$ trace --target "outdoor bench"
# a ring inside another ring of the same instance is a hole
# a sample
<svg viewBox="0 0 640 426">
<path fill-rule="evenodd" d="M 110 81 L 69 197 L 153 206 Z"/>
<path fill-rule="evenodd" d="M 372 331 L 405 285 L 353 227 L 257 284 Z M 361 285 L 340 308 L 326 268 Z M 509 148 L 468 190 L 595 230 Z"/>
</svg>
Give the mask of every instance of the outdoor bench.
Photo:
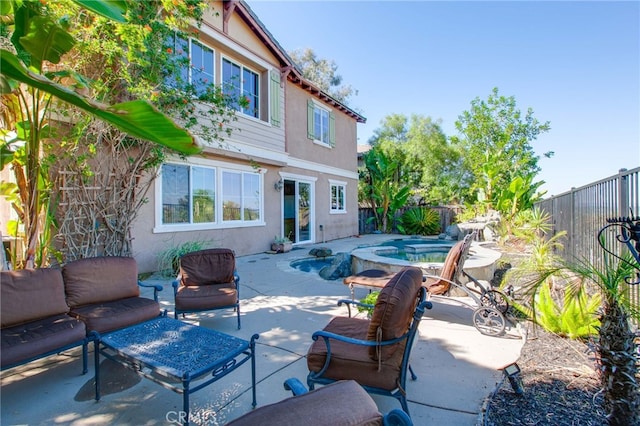
<svg viewBox="0 0 640 426">
<path fill-rule="evenodd" d="M 68 263 L 62 269 L 52 268 L 27 269 L 12 271 L 0 271 L 1 335 L 1 350 L 0 365 L 3 370 L 27 363 L 78 346 L 82 346 L 83 374 L 87 372 L 87 355 L 89 342 L 97 339 L 99 335 L 145 321 L 161 314 L 157 294 L 163 287 L 154 284 L 154 299 L 140 297 L 140 286 L 150 286 L 137 281 L 137 264 L 132 257 L 97 257 L 82 259 Z"/>
</svg>

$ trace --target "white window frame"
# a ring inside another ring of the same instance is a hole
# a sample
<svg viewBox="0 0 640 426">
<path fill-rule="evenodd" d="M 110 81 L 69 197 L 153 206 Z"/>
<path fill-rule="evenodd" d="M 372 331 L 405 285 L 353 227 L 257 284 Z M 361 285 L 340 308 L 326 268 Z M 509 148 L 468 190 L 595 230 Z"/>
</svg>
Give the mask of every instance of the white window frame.
<svg viewBox="0 0 640 426">
<path fill-rule="evenodd" d="M 220 171 L 220 203 L 222 210 L 220 214 L 222 223 L 227 224 L 236 224 L 259 223 L 263 217 L 264 193 L 263 188 L 260 184 L 261 181 L 259 173 L 226 168 L 222 168 Z M 224 204 L 226 196 L 224 192 L 225 182 L 224 180 L 225 174 L 239 175 L 240 179 L 240 192 L 238 195 L 239 199 L 240 219 L 224 219 Z M 245 193 L 247 182 L 245 178 L 249 176 L 253 177 L 257 176 L 259 180 L 258 184 L 260 187 L 259 191 L 260 195 L 258 210 L 259 219 L 249 220 L 244 219 L 245 212 L 247 209 L 247 201 L 254 197 Z"/>
<path fill-rule="evenodd" d="M 346 204 L 347 194 L 347 182 L 333 180 L 329 180 L 329 208 L 330 214 L 346 214 L 347 212 Z M 342 198 L 343 204 L 341 208 L 336 204 L 336 206 L 334 209 L 334 202 L 333 189 L 336 188 L 336 192 L 341 189 L 343 197 Z"/>
<path fill-rule="evenodd" d="M 154 233 L 177 232 L 201 230 L 239 228 L 246 227 L 265 226 L 264 214 L 265 200 L 264 179 L 265 169 L 256 170 L 250 166 L 234 165 L 227 163 L 202 159 L 187 162 L 169 159 L 165 163 L 191 167 L 189 173 L 192 167 L 202 167 L 215 169 L 215 215 L 214 222 L 200 223 L 192 223 L 192 212 L 189 213 L 190 223 L 163 224 L 163 197 L 162 166 L 159 170 L 159 175 L 155 182 L 155 222 Z M 223 207 L 222 176 L 224 171 L 229 172 L 246 174 L 247 173 L 258 175 L 259 201 L 259 219 L 253 220 L 243 220 L 223 221 Z M 192 196 L 190 187 L 190 198 Z"/>
<path fill-rule="evenodd" d="M 173 55 L 178 56 L 182 56 L 186 53 L 189 60 L 189 65 L 187 68 L 187 84 L 194 84 L 193 79 L 193 71 L 194 67 L 193 62 L 193 45 L 194 43 L 200 46 L 200 48 L 209 50 L 211 53 L 211 72 L 210 77 L 211 81 L 206 83 L 215 84 L 215 62 L 216 52 L 214 48 L 205 44 L 198 40 L 196 40 L 191 37 L 186 38 L 180 37 L 177 33 L 173 33 Z M 177 49 L 181 45 L 180 41 L 186 41 L 186 45 L 188 52 L 183 52 L 179 53 Z M 198 94 L 200 93 L 196 90 Z"/>
<path fill-rule="evenodd" d="M 256 75 L 257 79 L 257 90 L 255 94 L 255 115 L 251 113 L 245 108 L 238 105 L 235 109 L 250 118 L 260 120 L 262 115 L 261 102 L 262 80 L 262 73 L 255 70 L 232 58 L 222 55 L 220 62 L 220 80 L 224 93 L 226 83 L 224 73 L 224 63 L 226 61 L 240 68 L 240 73 L 239 90 L 240 96 L 245 96 L 244 87 L 244 69 Z"/>
<path fill-rule="evenodd" d="M 314 135 L 314 142 L 318 143 L 325 146 L 331 146 L 330 139 L 330 120 L 331 110 L 314 101 L 313 121 Z M 321 120 L 319 123 L 316 121 L 317 111 L 319 111 Z M 319 126 L 321 134 L 319 135 L 316 131 L 316 126 Z M 327 130 L 322 134 L 323 129 Z M 322 139 L 323 136 L 325 136 L 326 140 Z M 322 120 L 325 114 L 326 118 Z M 323 128 L 323 121 L 325 126 Z"/>
</svg>

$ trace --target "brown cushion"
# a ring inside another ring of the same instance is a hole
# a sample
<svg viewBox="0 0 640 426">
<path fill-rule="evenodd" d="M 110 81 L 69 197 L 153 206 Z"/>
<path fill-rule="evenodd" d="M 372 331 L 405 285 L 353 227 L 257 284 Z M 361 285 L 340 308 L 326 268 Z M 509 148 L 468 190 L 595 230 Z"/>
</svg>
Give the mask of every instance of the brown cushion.
<svg viewBox="0 0 640 426">
<path fill-rule="evenodd" d="M 367 335 L 367 340 L 382 341 L 391 340 L 402 336 L 409 328 L 416 305 L 418 292 L 422 284 L 422 270 L 416 267 L 409 266 L 404 268 L 391 279 L 380 292 L 373 311 Z M 369 348 L 369 353 L 373 360 L 377 360 L 380 352 L 382 361 L 388 359 L 397 349 L 399 345 L 390 345 L 388 346 L 373 346 Z"/>
<path fill-rule="evenodd" d="M 304 394 L 288 398 L 279 402 L 258 408 L 227 424 L 231 426 L 253 425 L 268 426 L 299 425 L 330 426 L 369 426 L 382 425 L 382 416 L 379 412 L 375 403 L 362 387 L 350 380 L 333 383 Z"/>
<path fill-rule="evenodd" d="M 244 425 L 251 426 L 255 425 L 266 426 L 301 425 L 328 426 L 367 426 L 382 425 L 382 416 L 379 412 L 375 403 L 362 387 L 354 381 L 340 381 L 322 387 L 310 392 L 289 398 L 273 404 L 260 407 L 227 424 L 227 425 L 240 426 Z"/>
<path fill-rule="evenodd" d="M 2 329 L 1 334 L 1 367 L 18 363 L 75 343 L 81 344 L 86 335 L 85 324 L 65 314 L 61 314 L 44 319 Z M 3 280 L 2 286 L 6 285 Z"/>
<path fill-rule="evenodd" d="M 379 388 L 391 391 L 397 388 L 400 375 L 403 353 L 405 345 L 399 343 L 399 350 L 395 351 L 389 358 L 379 363 L 370 357 L 368 347 L 330 339 L 331 359 L 330 364 L 323 377 L 338 380 L 352 379 L 363 385 Z M 365 319 L 344 317 L 337 317 L 332 319 L 324 329 L 325 331 L 360 340 L 366 340 L 370 321 Z M 324 338 L 320 338 L 313 342 L 307 354 L 307 363 L 309 371 L 317 372 L 321 370 L 326 360 L 327 350 Z"/>
<path fill-rule="evenodd" d="M 180 262 L 181 285 L 187 286 L 194 285 L 204 285 L 226 283 L 234 282 L 235 256 L 233 250 L 221 248 L 203 250 L 186 254 L 181 257 Z"/>
<path fill-rule="evenodd" d="M 60 269 L 44 268 L 28 269 L 13 271 L 2 271 L 0 277 L 1 328 L 3 328 L 40 319 L 59 314 L 65 314 L 69 309 L 65 300 L 64 285 Z"/>
<path fill-rule="evenodd" d="M 440 275 L 441 278 L 451 281 L 455 278 L 456 269 L 464 248 L 464 240 L 458 242 L 451 248 L 446 257 Z M 429 293 L 436 295 L 446 294 L 450 290 L 451 283 L 440 279 L 432 278 L 428 278 L 424 285 L 428 289 Z"/>
<path fill-rule="evenodd" d="M 72 308 L 68 315 L 83 321 L 86 325 L 87 332 L 96 331 L 100 333 L 104 333 L 139 323 L 151 319 L 160 315 L 160 304 L 152 299 L 137 297 L 133 297 L 124 299 L 97 304 L 88 305 Z"/>
<path fill-rule="evenodd" d="M 238 298 L 235 283 L 226 284 L 194 286 L 180 286 L 177 291 L 175 298 L 175 307 L 179 310 L 203 310 L 218 307 L 232 306 L 238 302 Z"/>
<path fill-rule="evenodd" d="M 129 257 L 96 257 L 81 259 L 67 263 L 63 268 L 63 273 L 67 302 L 70 308 L 89 304 L 105 302 L 139 296 L 137 261 Z"/>
</svg>

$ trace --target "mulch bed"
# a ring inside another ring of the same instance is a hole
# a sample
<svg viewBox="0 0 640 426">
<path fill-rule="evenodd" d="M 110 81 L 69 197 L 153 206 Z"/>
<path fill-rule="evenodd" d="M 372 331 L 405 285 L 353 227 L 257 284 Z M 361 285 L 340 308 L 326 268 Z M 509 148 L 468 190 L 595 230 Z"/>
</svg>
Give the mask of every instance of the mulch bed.
<svg viewBox="0 0 640 426">
<path fill-rule="evenodd" d="M 517 362 L 520 368 L 525 390 L 523 395 L 516 395 L 507 379 L 495 394 L 490 397 L 486 405 L 484 424 L 488 426 L 517 425 L 552 425 L 556 426 L 601 425 L 607 424 L 601 396 L 599 382 L 592 353 L 584 342 L 559 337 L 536 327 L 529 332 L 529 337 L 522 350 L 521 356 Z"/>
<path fill-rule="evenodd" d="M 527 323 L 529 329 L 527 339 L 517 363 L 520 368 L 524 387 L 524 394 L 519 395 L 514 392 L 507 379 L 485 402 L 484 426 L 532 425 L 575 426 L 608 425 L 604 409 L 600 383 L 593 354 L 587 342 L 560 337 L 546 331 L 540 327 Z M 502 251 L 503 255 L 492 284 L 498 286 L 507 270 L 517 265 L 527 255 L 518 247 L 495 246 L 495 249 Z"/>
</svg>

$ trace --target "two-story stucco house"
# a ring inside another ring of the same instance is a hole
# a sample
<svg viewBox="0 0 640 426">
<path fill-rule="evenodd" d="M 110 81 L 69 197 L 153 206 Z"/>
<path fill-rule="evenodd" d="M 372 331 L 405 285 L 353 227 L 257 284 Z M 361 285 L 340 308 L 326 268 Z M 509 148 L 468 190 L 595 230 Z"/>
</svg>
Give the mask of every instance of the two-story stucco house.
<svg viewBox="0 0 640 426">
<path fill-rule="evenodd" d="M 197 56 L 201 66 L 218 85 L 235 79 L 240 82 L 238 91 L 250 101 L 250 107 L 245 109 L 239 106 L 233 132 L 224 147 L 206 145 L 202 154 L 185 159 L 168 159 L 162 166 L 154 187 L 132 230 L 134 255 L 142 272 L 157 269 L 157 254 L 169 246 L 177 246 L 189 240 L 205 241 L 210 246 L 231 248 L 239 255 L 268 251 L 275 236 L 286 236 L 297 245 L 348 237 L 358 233 L 357 176 L 357 123 L 363 123 L 366 119 L 305 80 L 290 58 L 244 1 L 211 2 L 216 13 L 208 14 L 199 30 L 199 39 L 186 42 L 191 56 Z M 198 194 L 207 193 L 213 205 L 205 214 L 199 213 Z"/>
</svg>

